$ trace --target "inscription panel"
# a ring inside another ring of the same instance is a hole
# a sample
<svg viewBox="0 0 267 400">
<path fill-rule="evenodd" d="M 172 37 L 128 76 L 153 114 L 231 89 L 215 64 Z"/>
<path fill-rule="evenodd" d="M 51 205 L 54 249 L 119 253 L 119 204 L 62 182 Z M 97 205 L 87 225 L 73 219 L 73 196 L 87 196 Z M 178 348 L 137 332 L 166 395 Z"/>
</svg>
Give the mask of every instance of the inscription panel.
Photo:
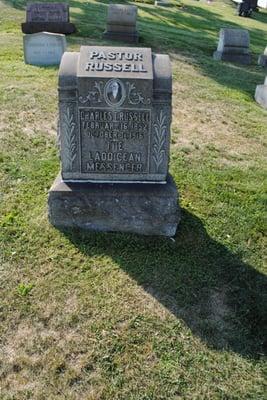
<svg viewBox="0 0 267 400">
<path fill-rule="evenodd" d="M 151 49 L 147 48 L 133 48 L 111 47 L 81 46 L 80 56 L 79 60 L 77 76 L 79 77 L 94 78 L 108 78 L 112 76 L 115 78 L 126 78 L 148 80 L 153 80 L 152 61 L 152 56 Z"/>
<path fill-rule="evenodd" d="M 108 24 L 120 24 L 125 26 L 126 25 L 136 25 L 137 11 L 137 7 L 135 6 L 116 4 L 110 4 L 108 8 L 108 15 L 107 20 Z"/>
<path fill-rule="evenodd" d="M 27 6 L 27 13 L 26 17 L 28 22 L 69 22 L 69 12 L 68 5 L 63 3 L 34 3 Z"/>
<path fill-rule="evenodd" d="M 151 126 L 151 110 L 147 109 L 140 110 L 128 109 L 113 110 L 109 108 L 79 108 L 81 148 L 81 172 L 87 174 L 106 174 L 110 175 L 137 174 L 144 174 L 149 172 L 149 149 Z"/>
</svg>

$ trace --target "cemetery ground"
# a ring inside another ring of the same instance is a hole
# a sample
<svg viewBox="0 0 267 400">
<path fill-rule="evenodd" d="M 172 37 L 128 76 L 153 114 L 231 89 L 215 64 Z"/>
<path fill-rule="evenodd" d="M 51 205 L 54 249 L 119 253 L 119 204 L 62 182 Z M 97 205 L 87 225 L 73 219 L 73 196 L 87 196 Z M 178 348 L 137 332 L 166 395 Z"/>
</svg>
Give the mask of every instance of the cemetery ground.
<svg viewBox="0 0 267 400">
<path fill-rule="evenodd" d="M 0 275 L 0 399 L 80 399 L 93 400 L 264 399 L 264 331 L 266 325 L 266 277 L 263 264 L 264 244 L 264 209 L 267 194 L 264 190 L 267 112 L 254 101 L 255 86 L 263 82 L 266 71 L 256 65 L 257 55 L 262 54 L 267 42 L 267 12 L 262 10 L 251 19 L 237 17 L 231 1 L 218 1 L 208 4 L 202 1 L 184 0 L 183 7 L 156 8 L 150 4 L 139 3 L 139 29 L 142 46 L 152 47 L 155 52 L 170 53 L 173 70 L 173 114 L 170 168 L 181 194 L 182 219 L 175 239 L 118 234 L 60 232 L 49 225 L 47 218 L 47 193 L 60 167 L 56 145 L 57 107 L 57 67 L 35 67 L 24 64 L 20 23 L 25 20 L 25 0 L 0 2 L 0 158 L 1 190 L 0 234 L 1 252 Z M 80 32 L 68 38 L 69 50 L 78 51 L 80 44 L 109 44 L 101 39 L 104 30 L 107 1 L 92 1 L 72 0 L 71 5 L 71 19 Z M 249 28 L 254 65 L 243 66 L 213 61 L 220 27 Z"/>
</svg>

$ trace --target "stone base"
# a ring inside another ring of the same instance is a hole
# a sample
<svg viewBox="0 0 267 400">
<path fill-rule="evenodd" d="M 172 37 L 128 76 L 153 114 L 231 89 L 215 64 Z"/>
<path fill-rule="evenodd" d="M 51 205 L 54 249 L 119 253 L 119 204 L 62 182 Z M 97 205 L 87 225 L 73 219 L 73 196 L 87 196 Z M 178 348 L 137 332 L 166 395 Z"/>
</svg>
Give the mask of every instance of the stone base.
<svg viewBox="0 0 267 400">
<path fill-rule="evenodd" d="M 61 178 L 61 174 L 59 174 L 49 192 L 48 199 L 48 213 L 51 224 L 58 228 L 78 228 L 90 231 L 102 231 L 106 232 L 111 231 L 133 233 L 145 235 L 160 235 L 170 237 L 175 235 L 180 218 L 180 213 L 178 203 L 178 194 L 176 186 L 171 176 L 167 177 L 167 184 L 134 183 L 128 184 L 119 183 L 115 184 L 108 183 L 104 184 L 96 183 L 70 183 L 62 182 Z"/>
<path fill-rule="evenodd" d="M 267 67 L 267 55 L 262 54 L 262 55 L 259 56 L 258 61 L 258 65 L 265 67 Z"/>
<path fill-rule="evenodd" d="M 255 100 L 263 107 L 267 109 L 267 85 L 257 85 L 255 93 Z"/>
<path fill-rule="evenodd" d="M 136 25 L 120 25 L 117 23 L 116 25 L 107 23 L 106 30 L 105 32 L 111 33 L 113 32 L 117 33 L 132 34 L 137 34 Z"/>
<path fill-rule="evenodd" d="M 243 64 L 247 65 L 251 63 L 251 54 L 242 54 L 230 53 L 226 53 L 218 51 L 215 51 L 213 54 L 213 58 L 216 60 L 226 61 L 230 62 Z"/>
<path fill-rule="evenodd" d="M 125 32 L 117 32 L 105 31 L 103 34 L 103 39 L 109 40 L 126 42 L 131 43 L 138 43 L 139 39 L 139 36 L 137 32 L 133 33 Z"/>
<path fill-rule="evenodd" d="M 22 32 L 26 34 L 29 34 L 41 32 L 46 32 L 66 34 L 71 34 L 76 32 L 76 28 L 74 24 L 67 22 L 26 22 L 21 24 Z"/>
</svg>

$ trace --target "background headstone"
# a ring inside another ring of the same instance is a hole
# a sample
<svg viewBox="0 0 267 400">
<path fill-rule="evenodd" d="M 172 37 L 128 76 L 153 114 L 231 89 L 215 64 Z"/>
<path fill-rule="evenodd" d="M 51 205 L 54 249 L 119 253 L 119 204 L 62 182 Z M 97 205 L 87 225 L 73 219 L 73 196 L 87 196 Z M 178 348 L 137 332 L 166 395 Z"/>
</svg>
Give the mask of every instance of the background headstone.
<svg viewBox="0 0 267 400">
<path fill-rule="evenodd" d="M 23 39 L 24 45 L 24 55 L 25 63 L 40 66 L 59 65 L 63 54 L 67 47 L 65 35 L 44 32 L 28 35 L 24 35 Z"/>
<path fill-rule="evenodd" d="M 167 55 L 152 55 L 150 48 L 99 47 L 82 45 L 80 53 L 65 53 L 61 63 L 59 75 L 59 139 L 61 150 L 61 174 L 55 182 L 49 193 L 49 216 L 51 223 L 58 227 L 78 227 L 90 230 L 117 231 L 171 236 L 175 234 L 179 219 L 178 212 L 178 194 L 174 183 L 168 172 L 170 137 L 172 81 L 170 60 Z"/>
<path fill-rule="evenodd" d="M 106 30 L 103 35 L 103 38 L 110 40 L 117 40 L 132 43 L 137 43 L 139 38 L 136 26 L 137 14 L 137 7 L 130 5 L 114 4 L 110 4 L 108 8 L 107 21 L 107 26 Z"/>
<path fill-rule="evenodd" d="M 155 5 L 158 6 L 164 6 L 162 7 L 166 6 L 170 6 L 171 5 L 171 1 L 169 0 L 155 0 Z"/>
<path fill-rule="evenodd" d="M 65 3 L 33 3 L 27 5 L 26 14 L 26 22 L 22 24 L 22 31 L 27 34 L 36 33 L 45 31 L 54 33 L 69 34 L 74 33 L 76 30 L 75 25 L 69 22 L 69 5 Z"/>
<path fill-rule="evenodd" d="M 258 7 L 262 8 L 267 9 L 267 0 L 258 0 Z"/>
<path fill-rule="evenodd" d="M 244 64 L 250 64 L 251 60 L 251 55 L 249 49 L 250 40 L 248 31 L 241 29 L 232 29 L 226 28 L 220 30 L 219 36 L 219 40 L 217 50 L 213 54 L 213 58 L 217 60 L 227 61 L 239 63 Z"/>
<path fill-rule="evenodd" d="M 260 55 L 258 61 L 258 65 L 265 67 L 267 67 L 267 46 L 264 51 L 264 54 Z"/>
<path fill-rule="evenodd" d="M 266 75 L 265 81 L 263 85 L 257 85 L 255 93 L 255 100 L 263 107 L 267 109 L 267 77 Z"/>
<path fill-rule="evenodd" d="M 65 3 L 32 3 L 27 6 L 26 13 L 26 22 L 69 22 L 69 6 Z"/>
</svg>

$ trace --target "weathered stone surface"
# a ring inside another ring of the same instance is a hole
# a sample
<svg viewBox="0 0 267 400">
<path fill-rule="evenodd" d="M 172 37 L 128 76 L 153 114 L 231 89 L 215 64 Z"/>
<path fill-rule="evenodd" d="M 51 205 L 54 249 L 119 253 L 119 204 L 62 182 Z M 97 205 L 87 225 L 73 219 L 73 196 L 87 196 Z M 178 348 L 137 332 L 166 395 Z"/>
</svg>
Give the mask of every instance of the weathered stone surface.
<svg viewBox="0 0 267 400">
<path fill-rule="evenodd" d="M 267 47 L 266 47 L 263 54 L 259 56 L 258 63 L 258 65 L 265 67 L 267 67 Z"/>
<path fill-rule="evenodd" d="M 22 23 L 22 32 L 26 34 L 31 34 L 41 32 L 48 32 L 55 33 L 64 34 L 68 35 L 76 32 L 76 28 L 74 24 L 69 22 L 68 23 L 52 22 L 28 22 L 30 23 L 25 22 L 27 23 Z"/>
<path fill-rule="evenodd" d="M 136 26 L 137 12 L 137 7 L 135 6 L 130 5 L 114 4 L 110 4 L 108 8 L 107 22 L 108 24 L 116 26 L 118 24 L 126 26 Z"/>
<path fill-rule="evenodd" d="M 79 53 L 65 53 L 61 62 L 59 74 L 59 139 L 61 154 L 61 176 L 57 178 L 49 194 L 49 219 L 55 226 L 78 227 L 90 230 L 117 231 L 170 236 L 174 235 L 179 219 L 177 190 L 168 172 L 171 116 L 172 78 L 169 56 L 152 54 L 149 48 L 106 47 L 82 46 Z"/>
<path fill-rule="evenodd" d="M 70 34 L 76 31 L 75 25 L 69 22 L 69 5 L 65 3 L 33 3 L 28 5 L 27 4 L 26 17 L 26 22 L 22 24 L 22 31 L 27 34 L 37 33 L 42 31 L 48 32 L 66 34 Z"/>
<path fill-rule="evenodd" d="M 58 34 L 43 32 L 30 35 L 26 35 L 23 37 L 24 49 L 24 55 L 25 63 L 40 66 L 59 65 L 63 54 L 65 52 L 67 45 L 65 36 L 61 34 Z"/>
<path fill-rule="evenodd" d="M 258 0 L 257 4 L 258 6 L 258 7 L 262 8 L 267 9 L 267 0 Z"/>
<path fill-rule="evenodd" d="M 138 43 L 138 33 L 136 29 L 137 11 L 137 7 L 128 5 L 116 4 L 110 4 L 108 8 L 107 23 L 107 28 L 103 35 L 104 39 L 114 40 L 118 40 L 133 43 Z"/>
<path fill-rule="evenodd" d="M 251 55 L 249 49 L 249 45 L 250 41 L 249 37 L 249 33 L 247 30 L 239 29 L 232 29 L 226 28 L 220 30 L 219 39 L 217 50 L 213 54 L 213 58 L 216 60 L 228 61 L 233 62 L 244 64 L 250 64 L 251 60 Z"/>
<path fill-rule="evenodd" d="M 99 47 L 81 46 L 80 57 L 78 53 L 64 53 L 59 73 L 60 126 L 61 148 L 62 174 L 64 180 L 117 181 L 140 181 L 165 182 L 168 169 L 171 114 L 171 94 L 172 86 L 170 61 L 167 55 L 156 55 L 152 56 L 151 49 L 143 48 Z"/>
<path fill-rule="evenodd" d="M 156 7 L 157 6 L 167 7 L 172 5 L 171 1 L 167 0 L 156 0 L 155 3 Z"/>
<path fill-rule="evenodd" d="M 26 12 L 26 22 L 69 22 L 69 5 L 65 3 L 33 3 L 27 5 Z"/>
<path fill-rule="evenodd" d="M 177 205 L 178 199 L 178 195 L 176 187 L 171 177 L 169 176 L 165 185 L 159 184 L 122 184 L 78 183 L 66 183 L 61 180 L 60 174 L 49 192 L 48 204 L 49 212 L 49 219 L 52 224 L 59 228 L 79 228 L 91 231 L 113 231 L 126 232 L 147 235 L 153 235 L 174 236 L 180 219 L 179 209 Z"/>
<path fill-rule="evenodd" d="M 266 75 L 265 81 L 263 85 L 257 85 L 255 93 L 255 100 L 263 107 L 267 109 L 267 77 Z"/>
</svg>

